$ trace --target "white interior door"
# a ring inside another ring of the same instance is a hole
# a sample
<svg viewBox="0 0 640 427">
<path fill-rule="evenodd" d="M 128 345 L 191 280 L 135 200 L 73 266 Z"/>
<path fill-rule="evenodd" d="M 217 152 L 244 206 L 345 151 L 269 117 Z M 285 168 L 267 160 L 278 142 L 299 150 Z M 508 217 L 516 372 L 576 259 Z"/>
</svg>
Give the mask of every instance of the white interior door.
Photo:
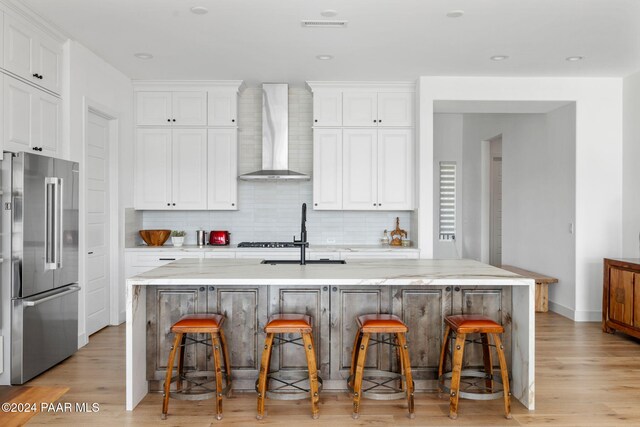
<svg viewBox="0 0 640 427">
<path fill-rule="evenodd" d="M 490 152 L 491 156 L 490 169 L 490 265 L 499 266 L 502 264 L 502 149 L 502 137 L 500 136 L 490 141 Z"/>
<path fill-rule="evenodd" d="M 91 335 L 109 324 L 110 302 L 109 228 L 108 161 L 109 121 L 104 118 L 93 113 L 89 113 L 88 118 L 85 157 L 86 219 L 86 293 L 86 323 L 87 335 Z"/>
</svg>

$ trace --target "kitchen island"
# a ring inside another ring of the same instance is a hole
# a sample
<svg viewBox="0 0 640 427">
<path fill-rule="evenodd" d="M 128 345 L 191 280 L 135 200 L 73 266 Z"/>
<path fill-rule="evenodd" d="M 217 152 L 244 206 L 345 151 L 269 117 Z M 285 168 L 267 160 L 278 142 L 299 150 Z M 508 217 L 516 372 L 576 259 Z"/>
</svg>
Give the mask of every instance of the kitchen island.
<svg viewBox="0 0 640 427">
<path fill-rule="evenodd" d="M 369 260 L 349 261 L 344 265 L 279 265 L 261 264 L 259 259 L 182 259 L 131 278 L 127 280 L 126 371 L 126 408 L 132 411 L 149 391 L 160 390 L 169 349 L 171 324 L 185 314 L 215 312 L 226 315 L 225 330 L 231 355 L 235 388 L 249 390 L 254 386 L 264 338 L 263 328 L 270 314 L 292 312 L 306 313 L 313 318 L 315 344 L 320 373 L 324 380 L 324 390 L 344 390 L 349 367 L 352 342 L 357 329 L 355 317 L 367 313 L 394 313 L 408 323 L 410 354 L 417 390 L 434 390 L 442 335 L 444 316 L 454 313 L 484 314 L 493 318 L 505 326 L 504 342 L 512 376 L 512 395 L 530 409 L 534 409 L 534 280 L 472 260 Z M 273 353 L 273 369 L 294 369 L 304 366 L 304 355 L 285 347 Z M 387 370 L 394 364 L 391 350 L 375 346 L 368 351 L 367 366 Z M 186 353 L 185 366 L 206 370 L 210 361 L 202 347 Z M 465 353 L 466 365 L 481 364 L 481 350 L 469 347 Z"/>
</svg>

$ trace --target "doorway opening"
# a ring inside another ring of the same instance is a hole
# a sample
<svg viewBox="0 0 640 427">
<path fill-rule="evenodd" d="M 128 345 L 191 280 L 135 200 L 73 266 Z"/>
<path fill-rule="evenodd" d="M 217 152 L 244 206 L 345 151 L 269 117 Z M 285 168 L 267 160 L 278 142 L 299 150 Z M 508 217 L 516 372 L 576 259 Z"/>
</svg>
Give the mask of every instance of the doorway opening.
<svg viewBox="0 0 640 427">
<path fill-rule="evenodd" d="M 490 235 L 489 242 L 489 252 L 490 256 L 489 263 L 494 266 L 500 267 L 502 264 L 502 134 L 488 140 L 489 144 L 490 163 L 489 170 L 489 214 L 490 218 L 489 231 Z"/>
</svg>

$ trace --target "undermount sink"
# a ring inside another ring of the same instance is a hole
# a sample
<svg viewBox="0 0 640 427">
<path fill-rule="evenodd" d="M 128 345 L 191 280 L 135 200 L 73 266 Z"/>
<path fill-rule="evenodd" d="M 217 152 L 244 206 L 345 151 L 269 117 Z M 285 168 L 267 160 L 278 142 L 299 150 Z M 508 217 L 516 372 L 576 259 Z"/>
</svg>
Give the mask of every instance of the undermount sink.
<svg viewBox="0 0 640 427">
<path fill-rule="evenodd" d="M 308 264 L 346 264 L 346 260 L 337 260 L 321 259 L 319 260 L 306 260 L 305 263 Z M 273 265 L 280 264 L 300 264 L 300 260 L 262 260 L 260 264 L 269 264 Z"/>
</svg>

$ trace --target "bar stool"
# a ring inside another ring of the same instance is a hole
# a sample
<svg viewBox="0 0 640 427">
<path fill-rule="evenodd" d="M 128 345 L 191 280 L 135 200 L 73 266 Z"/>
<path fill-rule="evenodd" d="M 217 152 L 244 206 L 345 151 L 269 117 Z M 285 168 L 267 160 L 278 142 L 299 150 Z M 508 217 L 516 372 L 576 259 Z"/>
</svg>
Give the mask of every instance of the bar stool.
<svg viewBox="0 0 640 427">
<path fill-rule="evenodd" d="M 259 377 L 256 383 L 256 390 L 258 394 L 256 419 L 261 420 L 265 414 L 265 401 L 267 397 L 277 400 L 294 400 L 306 398 L 307 393 L 310 394 L 313 420 L 319 418 L 319 393 L 322 388 L 322 379 L 318 376 L 315 352 L 313 341 L 311 317 L 303 314 L 278 314 L 270 317 L 265 329 L 266 335 L 264 349 L 262 355 Z M 279 371 L 269 372 L 272 351 L 273 347 L 285 344 L 294 344 L 304 347 L 309 372 L 301 375 L 300 371 L 279 372 Z M 282 338 L 278 335 L 289 333 L 299 333 L 301 337 L 293 339 Z M 296 384 L 309 379 L 309 389 L 304 389 Z M 281 383 L 280 387 L 269 389 L 270 380 Z M 274 340 L 278 341 L 275 345 Z"/>
<path fill-rule="evenodd" d="M 505 417 L 511 420 L 509 378 L 504 349 L 500 336 L 504 331 L 503 326 L 487 317 L 479 315 L 452 315 L 445 318 L 445 331 L 442 346 L 438 373 L 439 389 L 450 394 L 450 419 L 457 419 L 459 397 L 475 400 L 489 400 L 504 397 Z M 462 369 L 463 358 L 465 343 L 481 344 L 483 349 L 483 357 L 484 371 L 469 369 Z M 470 381 L 474 378 L 485 378 L 484 385 L 472 384 L 479 391 L 473 392 L 468 390 L 460 391 L 461 378 Z M 449 349 L 448 339 L 455 340 L 451 372 L 444 373 L 444 366 Z M 491 347 L 496 347 L 501 372 L 499 376 L 493 374 Z M 467 334 L 480 334 L 481 341 L 467 340 Z M 502 390 L 494 391 L 495 382 L 502 384 Z M 450 387 L 445 386 L 445 379 L 450 379 Z M 489 335 L 493 338 L 494 345 L 489 344 Z"/>
<path fill-rule="evenodd" d="M 408 348 L 405 335 L 408 329 L 398 316 L 386 314 L 370 314 L 357 317 L 357 321 L 359 329 L 356 335 L 353 347 L 350 374 L 347 380 L 347 386 L 353 394 L 353 410 L 352 417 L 355 419 L 359 418 L 360 401 L 363 396 L 376 400 L 389 400 L 407 398 L 409 418 L 414 418 L 414 383 L 412 377 Z M 366 377 L 364 372 L 367 350 L 370 340 L 375 344 L 395 345 L 399 368 L 399 373 L 383 371 L 376 371 Z M 372 333 L 379 334 L 390 334 L 389 339 L 378 340 L 370 337 Z M 375 385 L 363 391 L 362 386 L 363 379 Z M 388 385 L 390 382 L 400 380 L 399 388 Z M 392 391 L 386 392 L 373 391 L 381 387 Z"/>
<path fill-rule="evenodd" d="M 183 317 L 171 327 L 171 331 L 175 336 L 167 364 L 167 368 L 164 386 L 162 417 L 163 421 L 167 417 L 169 397 L 181 400 L 205 400 L 216 396 L 216 416 L 217 420 L 222 420 L 222 394 L 230 395 L 232 386 L 231 368 L 226 341 L 222 328 L 225 317 L 218 314 L 194 314 Z M 184 371 L 184 360 L 185 346 L 194 344 L 203 344 L 212 348 L 212 358 L 214 366 L 214 371 Z M 225 370 L 225 387 L 222 386 L 221 351 L 224 358 Z M 186 334 L 210 334 L 210 338 L 197 339 Z M 173 377 L 173 365 L 177 354 L 177 376 Z M 215 391 L 207 387 L 206 384 L 213 382 L 215 377 Z M 175 391 L 170 392 L 172 382 L 176 382 Z M 188 385 L 183 388 L 185 381 Z"/>
</svg>

